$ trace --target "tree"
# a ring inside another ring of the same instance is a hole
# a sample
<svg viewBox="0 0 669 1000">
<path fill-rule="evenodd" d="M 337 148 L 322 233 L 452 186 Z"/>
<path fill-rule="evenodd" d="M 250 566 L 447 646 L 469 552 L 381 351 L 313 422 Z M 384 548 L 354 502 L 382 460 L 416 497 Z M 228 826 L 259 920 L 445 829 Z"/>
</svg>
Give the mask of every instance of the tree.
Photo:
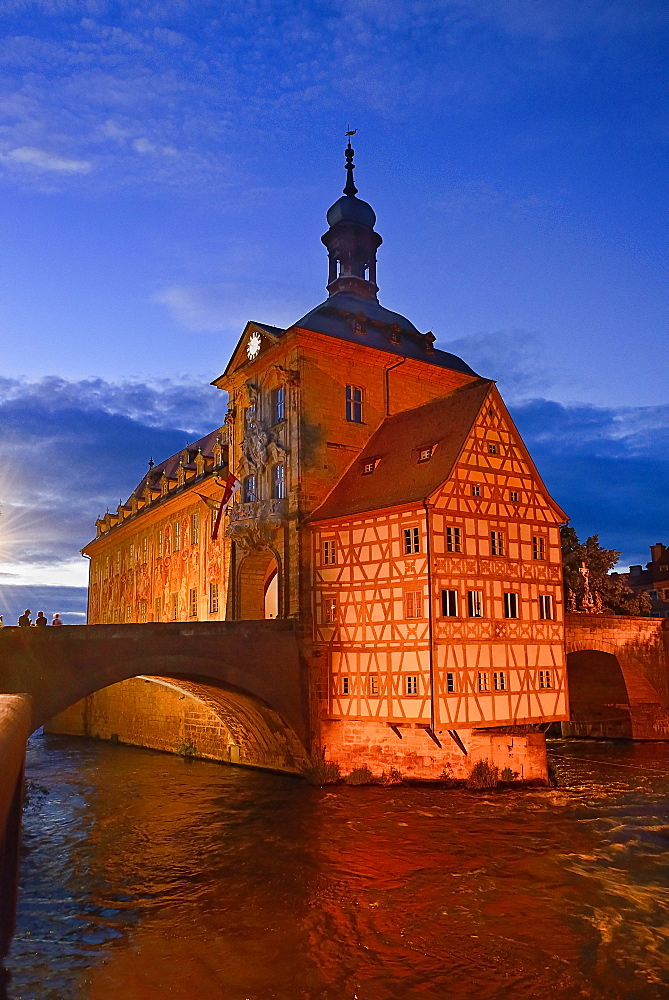
<svg viewBox="0 0 669 1000">
<path fill-rule="evenodd" d="M 569 590 L 575 595 L 577 603 L 581 607 L 586 593 L 586 577 L 581 568 L 586 567 L 589 586 L 595 605 L 617 614 L 649 616 L 652 605 L 650 599 L 646 594 L 637 595 L 628 586 L 624 575 L 610 575 L 611 570 L 620 557 L 620 552 L 613 550 L 606 550 L 600 545 L 598 535 L 590 536 L 583 544 L 578 538 L 576 531 L 572 527 L 566 526 L 561 529 L 564 588 L 567 603 L 569 607 Z"/>
</svg>

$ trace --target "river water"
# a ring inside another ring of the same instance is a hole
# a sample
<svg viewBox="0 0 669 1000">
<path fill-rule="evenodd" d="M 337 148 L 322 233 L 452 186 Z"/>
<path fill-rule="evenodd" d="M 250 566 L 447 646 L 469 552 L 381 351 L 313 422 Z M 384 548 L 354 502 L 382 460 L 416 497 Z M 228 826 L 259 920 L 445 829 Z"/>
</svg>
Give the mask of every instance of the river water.
<svg viewBox="0 0 669 1000">
<path fill-rule="evenodd" d="M 26 809 L 18 928 L 10 960 L 10 1000 L 400 1000 L 534 999 L 666 1000 L 669 993 L 669 745 L 550 741 L 561 784 L 558 789 L 481 793 L 420 787 L 313 789 L 290 777 L 173 757 L 146 750 L 53 736 L 33 737 L 29 750 L 30 799 Z"/>
</svg>

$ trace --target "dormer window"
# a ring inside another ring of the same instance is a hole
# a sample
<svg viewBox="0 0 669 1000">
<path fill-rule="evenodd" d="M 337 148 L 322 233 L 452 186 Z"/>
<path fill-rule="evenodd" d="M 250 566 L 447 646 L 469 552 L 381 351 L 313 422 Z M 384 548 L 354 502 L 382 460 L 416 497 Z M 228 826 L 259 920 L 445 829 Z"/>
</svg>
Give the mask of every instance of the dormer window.
<svg viewBox="0 0 669 1000">
<path fill-rule="evenodd" d="M 367 459 L 363 462 L 362 475 L 368 475 L 374 472 L 379 460 L 378 458 L 372 458 L 371 459 Z"/>
<path fill-rule="evenodd" d="M 418 461 L 420 463 L 429 461 L 431 459 L 434 452 L 434 446 L 428 446 L 419 450 L 419 454 Z"/>
<path fill-rule="evenodd" d="M 364 313 L 360 313 L 355 316 L 353 324 L 353 331 L 358 334 L 366 334 L 366 317 Z"/>
</svg>

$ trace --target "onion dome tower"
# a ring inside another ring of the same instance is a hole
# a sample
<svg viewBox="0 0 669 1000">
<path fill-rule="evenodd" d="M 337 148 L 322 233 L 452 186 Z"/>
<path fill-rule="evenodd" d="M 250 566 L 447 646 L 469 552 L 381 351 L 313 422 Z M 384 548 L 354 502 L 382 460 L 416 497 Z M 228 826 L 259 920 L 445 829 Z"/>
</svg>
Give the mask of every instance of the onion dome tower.
<svg viewBox="0 0 669 1000">
<path fill-rule="evenodd" d="M 357 191 L 353 177 L 354 165 L 353 161 L 354 151 L 349 138 L 348 145 L 345 151 L 347 179 L 342 195 L 327 212 L 327 221 L 330 228 L 321 238 L 328 251 L 329 261 L 329 271 L 327 289 L 330 296 L 342 292 L 376 300 L 378 289 L 376 282 L 376 252 L 383 239 L 374 230 L 376 216 L 370 205 L 356 197 Z"/>
</svg>

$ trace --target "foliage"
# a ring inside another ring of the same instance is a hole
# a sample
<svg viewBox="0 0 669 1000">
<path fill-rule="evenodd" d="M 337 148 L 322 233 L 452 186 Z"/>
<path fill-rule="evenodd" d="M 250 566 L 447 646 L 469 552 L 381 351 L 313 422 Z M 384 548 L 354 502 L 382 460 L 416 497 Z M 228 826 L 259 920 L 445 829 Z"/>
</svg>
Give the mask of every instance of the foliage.
<svg viewBox="0 0 669 1000">
<path fill-rule="evenodd" d="M 333 762 L 329 762 L 325 760 L 323 755 L 313 755 L 310 765 L 304 769 L 303 773 L 307 781 L 311 784 L 318 787 L 338 782 L 341 777 L 339 764 Z"/>
<path fill-rule="evenodd" d="M 379 779 L 379 784 L 386 785 L 393 785 L 403 783 L 403 777 L 401 772 L 399 769 L 391 767 L 388 771 L 383 771 Z"/>
<path fill-rule="evenodd" d="M 183 737 L 176 746 L 175 753 L 178 755 L 188 759 L 195 757 L 197 753 L 197 747 L 191 739 L 187 737 Z"/>
<path fill-rule="evenodd" d="M 636 595 L 627 585 L 625 576 L 610 575 L 610 571 L 619 559 L 620 552 L 613 550 L 606 550 L 600 545 L 598 535 L 590 536 L 585 543 L 581 543 L 573 527 L 566 526 L 561 529 L 563 572 L 566 599 L 568 603 L 570 589 L 576 595 L 577 601 L 582 600 L 586 583 L 580 567 L 584 564 L 589 572 L 589 585 L 595 604 L 616 614 L 648 616 L 651 610 L 651 602 L 646 594 Z"/>
<path fill-rule="evenodd" d="M 453 768 L 450 762 L 445 765 L 445 766 L 440 775 L 439 780 L 445 787 L 450 788 L 459 787 L 461 783 L 454 775 Z"/>
<path fill-rule="evenodd" d="M 519 772 L 514 771 L 507 766 L 501 772 L 500 776 L 500 780 L 504 782 L 510 782 L 514 780 L 519 777 Z"/>
<path fill-rule="evenodd" d="M 490 764 L 486 759 L 477 761 L 470 773 L 467 780 L 467 788 L 474 789 L 480 789 L 497 788 L 499 781 L 499 772 L 497 767 Z"/>
<path fill-rule="evenodd" d="M 348 785 L 363 785 L 372 783 L 373 777 L 371 770 L 367 766 L 363 766 L 356 768 L 343 778 Z"/>
</svg>

